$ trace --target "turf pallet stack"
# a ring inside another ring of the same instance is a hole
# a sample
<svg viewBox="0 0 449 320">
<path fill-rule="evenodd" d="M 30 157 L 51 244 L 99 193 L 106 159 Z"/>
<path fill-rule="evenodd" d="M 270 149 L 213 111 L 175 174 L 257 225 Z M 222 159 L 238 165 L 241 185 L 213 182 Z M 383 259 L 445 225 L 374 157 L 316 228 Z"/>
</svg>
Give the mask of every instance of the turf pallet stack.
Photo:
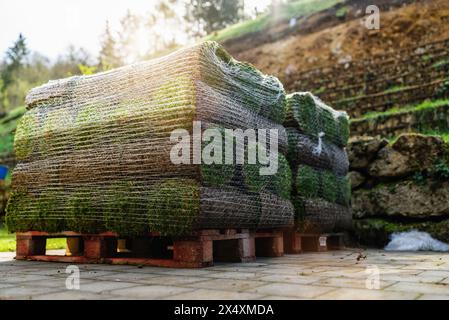
<svg viewBox="0 0 449 320">
<path fill-rule="evenodd" d="M 48 83 L 31 91 L 27 97 L 28 110 L 18 125 L 15 142 L 15 151 L 19 161 L 12 176 L 12 191 L 7 210 L 7 224 L 10 231 L 35 231 L 57 232 L 69 230 L 84 233 L 114 232 L 124 236 L 144 234 L 150 231 L 168 235 L 181 235 L 197 229 L 214 228 L 272 228 L 292 224 L 294 212 L 290 199 L 291 172 L 284 155 L 279 153 L 279 171 L 273 176 L 260 176 L 258 169 L 263 165 L 207 164 L 194 156 L 206 148 L 209 142 L 197 145 L 190 140 L 194 132 L 194 121 L 200 122 L 200 132 L 212 128 L 224 133 L 224 129 L 241 129 L 256 128 L 279 129 L 279 150 L 287 151 L 288 143 L 286 131 L 282 125 L 286 114 L 286 100 L 282 84 L 274 77 L 263 75 L 251 65 L 236 61 L 215 42 L 207 42 L 174 53 L 165 57 L 89 76 L 79 76 Z M 187 164 L 174 164 L 170 157 L 174 147 L 185 139 L 189 148 Z M 171 139 L 171 133 L 177 128 L 183 139 Z M 244 145 L 235 148 L 261 148 L 265 146 Z M 213 152 L 214 156 L 224 160 L 225 150 L 221 154 Z"/>
<path fill-rule="evenodd" d="M 345 149 L 349 136 L 349 124 L 348 117 L 345 112 L 338 112 L 329 107 L 311 94 L 307 93 L 294 93 L 287 96 L 287 116 L 284 124 L 288 133 L 289 147 L 288 158 L 293 174 L 293 182 L 292 199 L 295 209 L 295 218 L 298 231 L 305 233 L 318 233 L 331 232 L 350 227 L 351 223 L 350 196 L 350 184 L 346 176 L 349 168 L 348 158 Z"/>
</svg>

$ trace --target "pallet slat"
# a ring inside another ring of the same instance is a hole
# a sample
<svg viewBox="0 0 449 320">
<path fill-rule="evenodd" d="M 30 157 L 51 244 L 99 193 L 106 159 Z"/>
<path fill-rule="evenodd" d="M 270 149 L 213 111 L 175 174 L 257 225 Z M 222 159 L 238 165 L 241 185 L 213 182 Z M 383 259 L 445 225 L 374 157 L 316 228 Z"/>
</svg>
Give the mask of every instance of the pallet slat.
<svg viewBox="0 0 449 320">
<path fill-rule="evenodd" d="M 16 260 L 25 260 L 50 261 L 73 263 L 97 263 L 142 265 L 183 268 L 199 268 L 213 265 L 214 261 L 231 262 L 250 262 L 255 260 L 256 255 L 274 257 L 283 255 L 283 232 L 278 230 L 272 230 L 261 232 L 256 232 L 245 229 L 240 230 L 236 229 L 197 231 L 188 236 L 170 239 L 162 237 L 158 234 L 150 234 L 145 237 L 131 238 L 131 248 L 125 252 L 117 252 L 118 235 L 109 232 L 100 234 L 81 234 L 73 232 L 65 232 L 54 234 L 31 231 L 16 234 L 17 244 Z M 64 237 L 68 238 L 66 255 L 46 255 L 46 239 Z M 170 252 L 168 257 L 159 257 Z"/>
<path fill-rule="evenodd" d="M 323 252 L 331 250 L 340 250 L 344 248 L 344 234 L 340 233 L 322 234 L 303 234 L 299 233 L 293 229 L 289 230 L 284 230 L 284 241 L 285 253 L 290 254 L 298 254 L 304 252 Z"/>
</svg>

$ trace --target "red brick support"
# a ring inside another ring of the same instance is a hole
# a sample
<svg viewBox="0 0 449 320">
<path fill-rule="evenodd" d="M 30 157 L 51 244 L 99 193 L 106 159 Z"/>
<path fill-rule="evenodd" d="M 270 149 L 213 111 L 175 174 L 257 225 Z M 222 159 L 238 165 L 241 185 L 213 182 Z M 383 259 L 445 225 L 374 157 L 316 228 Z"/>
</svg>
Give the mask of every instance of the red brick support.
<svg viewBox="0 0 449 320">
<path fill-rule="evenodd" d="M 250 262 L 255 261 L 256 257 L 255 246 L 255 240 L 254 235 L 249 235 L 249 237 L 247 238 L 239 239 L 239 245 L 240 261 L 243 262 Z"/>
<path fill-rule="evenodd" d="M 28 235 L 24 234 L 16 233 L 16 258 L 18 259 L 29 256 L 41 255 L 45 255 L 46 251 L 46 237 Z"/>
<path fill-rule="evenodd" d="M 256 234 L 256 256 L 267 257 L 276 257 L 283 256 L 284 252 L 284 247 L 283 232 L 274 232 L 272 233 L 264 233 Z"/>
<path fill-rule="evenodd" d="M 210 240 L 178 240 L 173 242 L 173 259 L 176 261 L 183 262 L 196 263 L 204 265 L 211 264 L 213 263 L 213 242 Z"/>
<path fill-rule="evenodd" d="M 133 255 L 136 256 L 143 257 L 147 257 L 151 255 L 151 238 L 147 237 L 137 237 L 132 239 L 132 246 L 131 250 Z"/>
<path fill-rule="evenodd" d="M 98 259 L 108 257 L 112 257 L 116 255 L 117 251 L 117 239 L 111 236 L 93 235 L 83 236 L 84 244 L 84 256 L 89 259 Z"/>
<path fill-rule="evenodd" d="M 297 234 L 295 230 L 286 230 L 284 233 L 284 249 L 285 253 L 290 254 L 298 254 L 302 252 L 301 243 L 301 237 Z"/>
<path fill-rule="evenodd" d="M 310 236 L 306 235 L 302 235 L 301 246 L 302 244 L 302 251 L 323 252 L 328 251 L 327 241 L 328 237 L 327 235 L 312 235 Z"/>
</svg>

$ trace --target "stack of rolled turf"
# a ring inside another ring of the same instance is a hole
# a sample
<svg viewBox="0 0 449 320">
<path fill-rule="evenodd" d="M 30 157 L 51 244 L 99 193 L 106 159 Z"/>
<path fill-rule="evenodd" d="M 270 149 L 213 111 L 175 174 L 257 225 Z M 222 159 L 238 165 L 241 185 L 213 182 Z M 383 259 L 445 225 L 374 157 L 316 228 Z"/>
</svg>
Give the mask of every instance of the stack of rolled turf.
<svg viewBox="0 0 449 320">
<path fill-rule="evenodd" d="M 68 230 L 85 233 L 112 231 L 124 236 L 145 234 L 150 231 L 168 235 L 181 235 L 197 229 L 214 228 L 269 228 L 293 224 L 294 210 L 290 200 L 291 172 L 284 154 L 288 149 L 287 133 L 282 125 L 286 115 L 286 99 L 282 84 L 274 77 L 264 75 L 250 65 L 236 61 L 215 42 L 207 42 L 174 53 L 165 57 L 89 76 L 79 76 L 48 83 L 31 91 L 27 97 L 28 110 L 21 120 L 16 132 L 15 151 L 18 161 L 12 179 L 12 191 L 7 210 L 7 226 L 12 231 L 34 230 L 52 232 Z M 246 155 L 251 150 L 258 149 L 278 158 L 278 171 L 273 175 L 260 175 L 259 169 L 267 165 L 259 162 L 255 164 L 235 164 L 236 150 L 232 163 L 225 162 L 225 151 L 207 149 L 210 142 L 221 137 L 215 136 L 205 139 L 204 133 L 207 128 L 223 134 L 223 146 L 229 141 Z M 226 141 L 229 129 L 277 129 L 280 154 L 270 148 L 269 140 L 243 143 L 232 136 Z M 200 154 L 207 153 L 222 161 L 206 164 Z M 187 155 L 181 164 L 172 160 Z M 199 124 L 200 134 L 194 130 Z M 175 129 L 179 136 L 172 136 Z"/>
<path fill-rule="evenodd" d="M 287 96 L 287 117 L 284 123 L 288 134 L 289 145 L 288 158 L 293 174 L 293 182 L 292 199 L 295 209 L 296 225 L 301 232 L 329 232 L 350 227 L 351 223 L 350 196 L 350 184 L 346 176 L 349 168 L 348 158 L 345 149 L 349 136 L 349 121 L 346 113 L 336 111 L 326 105 L 318 98 L 307 92 L 305 93 L 294 93 Z"/>
</svg>

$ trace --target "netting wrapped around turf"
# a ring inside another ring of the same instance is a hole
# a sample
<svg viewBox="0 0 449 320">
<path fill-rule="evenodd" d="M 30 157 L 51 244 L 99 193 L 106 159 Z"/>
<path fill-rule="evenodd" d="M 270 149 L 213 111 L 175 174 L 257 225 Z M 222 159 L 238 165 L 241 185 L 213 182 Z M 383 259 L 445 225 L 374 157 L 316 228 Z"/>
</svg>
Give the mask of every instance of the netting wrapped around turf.
<svg viewBox="0 0 449 320">
<path fill-rule="evenodd" d="M 344 147 L 347 142 L 349 134 L 349 121 L 346 113 L 334 110 L 306 91 L 305 93 L 294 93 L 287 96 L 287 114 L 285 124 L 288 137 L 289 148 L 287 156 L 293 175 L 292 201 L 295 208 L 296 226 L 303 232 L 331 232 L 338 229 L 348 229 L 351 225 L 351 213 L 350 206 L 351 197 L 350 182 L 346 176 L 349 168 L 349 161 Z"/>
<path fill-rule="evenodd" d="M 285 125 L 288 127 L 293 127 L 298 128 L 300 132 L 304 133 L 309 136 L 316 138 L 322 137 L 322 139 L 337 145 L 343 147 L 347 144 L 349 137 L 349 119 L 346 112 L 335 110 L 325 104 L 317 97 L 308 92 L 297 92 L 287 96 L 287 109 Z"/>
<path fill-rule="evenodd" d="M 339 175 L 344 175 L 348 174 L 349 162 L 346 150 L 326 141 L 321 141 L 321 146 L 319 139 L 299 132 L 297 128 L 286 128 L 289 142 L 288 158 L 293 170 L 297 169 L 299 164 L 305 164 L 323 169 L 328 169 Z"/>
<path fill-rule="evenodd" d="M 48 83 L 31 91 L 27 97 L 28 110 L 17 127 L 15 150 L 19 162 L 13 173 L 12 193 L 7 210 L 7 224 L 11 231 L 35 230 L 53 232 L 68 230 L 90 233 L 112 231 L 124 235 L 138 235 L 152 230 L 167 235 L 181 235 L 195 229 L 212 228 L 267 228 L 284 226 L 292 223 L 294 214 L 290 198 L 292 174 L 284 154 L 288 147 L 287 133 L 282 126 L 286 113 L 286 100 L 282 85 L 276 78 L 264 75 L 250 65 L 236 61 L 215 42 L 208 42 L 172 53 L 165 57 L 89 76 L 79 76 Z M 234 155 L 231 163 L 204 163 L 204 152 L 214 159 L 225 160 L 225 152 L 209 146 L 218 136 L 205 137 L 206 129 L 215 129 L 224 140 L 220 144 L 226 150 L 227 129 L 276 129 L 277 136 L 252 145 L 249 141 L 232 138 Z M 260 169 L 269 166 L 265 163 L 237 164 L 238 149 L 245 155 L 254 148 L 263 152 L 271 159 L 277 158 L 277 169 L 273 175 L 260 175 Z M 174 162 L 172 156 L 179 161 L 181 153 L 189 155 L 187 163 Z M 278 143 L 279 152 L 271 147 L 274 140 Z M 178 133 L 177 139 L 171 139 L 175 128 Z M 201 134 L 199 145 L 194 138 Z"/>
</svg>

